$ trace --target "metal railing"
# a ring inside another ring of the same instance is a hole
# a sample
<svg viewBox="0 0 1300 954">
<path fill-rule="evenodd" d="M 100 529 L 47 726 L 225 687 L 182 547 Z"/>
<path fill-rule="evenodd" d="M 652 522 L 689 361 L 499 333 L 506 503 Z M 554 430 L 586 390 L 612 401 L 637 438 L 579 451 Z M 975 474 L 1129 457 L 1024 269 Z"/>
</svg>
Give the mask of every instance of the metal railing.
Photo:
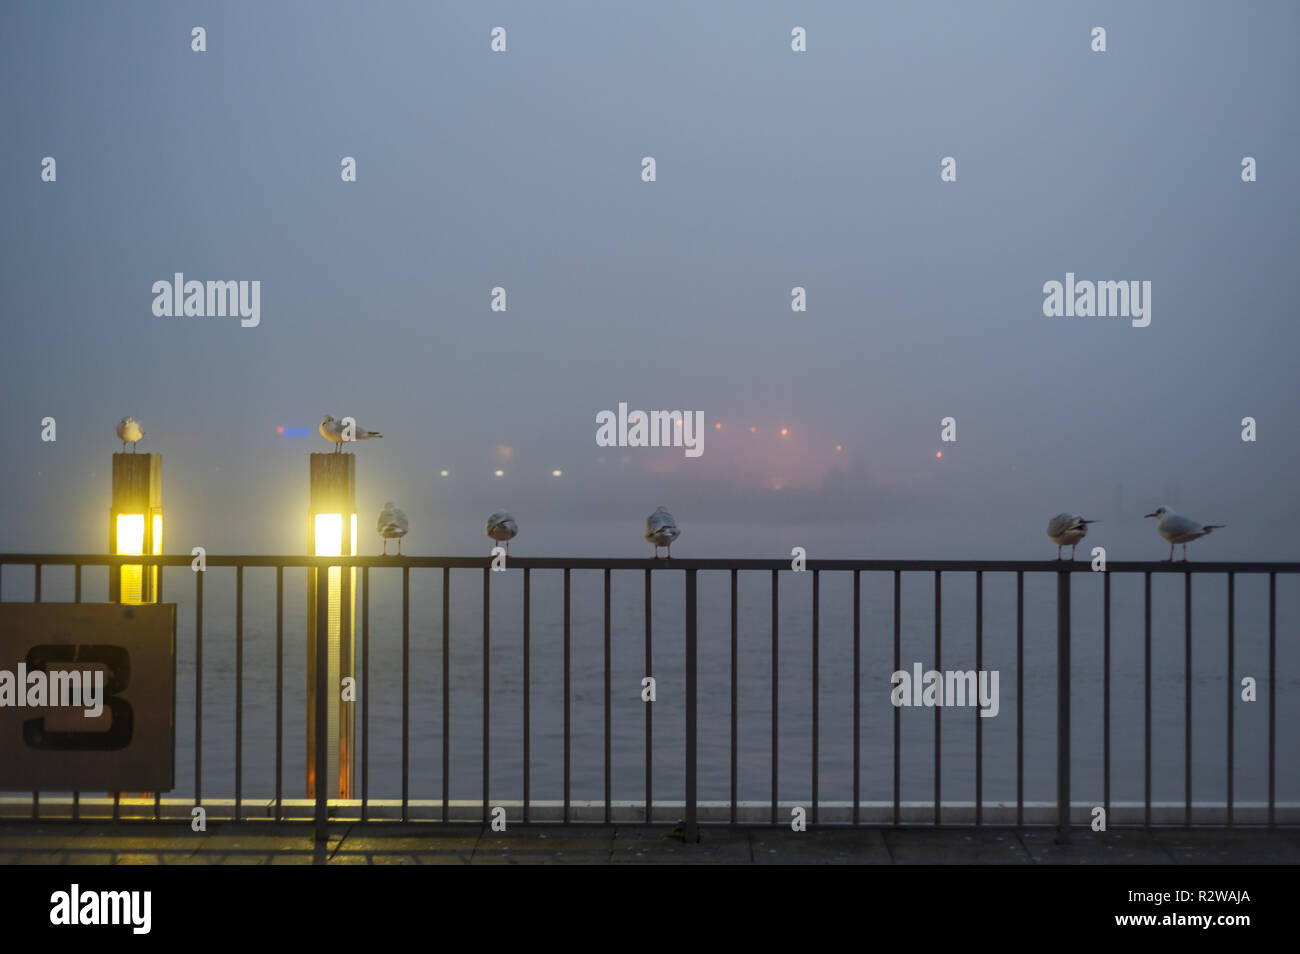
<svg viewBox="0 0 1300 954">
<path fill-rule="evenodd" d="M 531 571 L 563 570 L 563 800 L 560 821 L 571 822 L 571 572 L 603 570 L 603 823 L 615 823 L 611 810 L 611 574 L 639 572 L 644 575 L 645 672 L 652 672 L 652 582 L 655 574 L 685 574 L 684 666 L 685 690 L 683 836 L 694 842 L 700 822 L 698 791 L 698 573 L 728 573 L 730 584 L 730 800 L 725 822 L 738 824 L 738 574 L 767 573 L 771 580 L 771 792 L 768 824 L 778 824 L 780 672 L 779 574 L 796 572 L 785 560 L 510 558 L 509 572 L 522 572 L 522 822 L 534 821 L 530 788 L 530 654 Z M 807 560 L 805 572 L 811 576 L 811 824 L 821 824 L 819 788 L 821 574 L 852 574 L 853 734 L 851 825 L 861 825 L 861 574 L 893 574 L 893 670 L 901 669 L 901 575 L 932 574 L 934 607 L 934 669 L 941 670 L 943 574 L 973 574 L 975 585 L 975 666 L 984 669 L 984 574 L 1014 574 L 1016 585 L 1016 826 L 1025 825 L 1024 654 L 1026 574 L 1053 574 L 1056 581 L 1056 828 L 1062 841 L 1070 838 L 1070 797 L 1072 576 L 1092 572 L 1090 563 L 1046 561 Z M 275 820 L 286 818 L 283 781 L 284 568 L 352 567 L 360 570 L 361 733 L 360 822 L 371 821 L 369 781 L 370 571 L 400 571 L 402 595 L 401 822 L 410 821 L 410 570 L 442 570 L 442 731 L 441 821 L 451 821 L 450 699 L 450 572 L 454 569 L 482 570 L 482 823 L 490 822 L 489 774 L 491 765 L 491 557 L 206 556 L 207 567 L 236 570 L 234 819 L 243 819 L 242 747 L 244 569 L 275 569 L 276 585 Z M 1227 673 L 1234 673 L 1236 576 L 1247 574 L 1268 577 L 1268 656 L 1267 827 L 1276 827 L 1276 575 L 1300 573 L 1300 563 L 1173 563 L 1111 562 L 1103 573 L 1104 725 L 1104 807 L 1111 810 L 1111 578 L 1116 574 L 1142 576 L 1144 588 L 1144 827 L 1152 827 L 1152 575 L 1181 575 L 1185 584 L 1184 826 L 1192 824 L 1192 577 L 1221 574 L 1227 581 Z M 72 554 L 0 554 L 0 575 L 7 566 L 34 566 L 34 601 L 42 600 L 42 567 L 73 566 L 75 600 L 81 602 L 82 566 L 190 567 L 191 557 Z M 204 572 L 195 572 L 194 805 L 203 804 L 203 702 Z M 931 826 L 943 826 L 941 706 L 934 706 L 934 769 Z M 326 639 L 317 639 L 316 753 L 325 753 Z M 893 813 L 886 825 L 902 825 L 900 709 L 893 708 Z M 1227 827 L 1234 825 L 1233 679 L 1227 679 Z M 975 714 L 975 825 L 985 825 L 983 723 Z M 645 821 L 653 820 L 653 706 L 645 706 Z M 318 832 L 323 834 L 338 806 L 318 783 L 312 807 Z M 328 631 L 328 587 L 316 589 L 318 633 Z M 40 792 L 32 793 L 30 819 L 42 819 Z M 79 819 L 78 793 L 72 794 L 72 819 Z M 119 795 L 113 795 L 113 820 L 119 819 Z M 154 820 L 160 819 L 160 796 L 154 795 Z M 158 601 L 163 601 L 163 572 L 159 570 Z"/>
</svg>

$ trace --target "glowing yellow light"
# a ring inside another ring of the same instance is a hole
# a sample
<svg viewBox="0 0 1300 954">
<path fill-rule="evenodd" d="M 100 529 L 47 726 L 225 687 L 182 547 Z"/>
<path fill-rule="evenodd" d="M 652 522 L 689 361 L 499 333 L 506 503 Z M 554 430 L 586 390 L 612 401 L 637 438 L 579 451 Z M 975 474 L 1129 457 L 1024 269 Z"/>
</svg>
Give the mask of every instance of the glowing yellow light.
<svg viewBox="0 0 1300 954">
<path fill-rule="evenodd" d="M 780 432 L 781 436 L 787 436 L 788 434 L 788 429 L 786 428 L 782 428 Z"/>
<path fill-rule="evenodd" d="M 121 555 L 144 555 L 144 546 L 145 516 L 141 514 L 117 514 L 117 553 Z M 126 565 L 121 568 L 121 603 L 138 604 L 142 602 L 143 590 L 143 565 Z"/>
<path fill-rule="evenodd" d="M 315 543 L 317 556 L 342 556 L 342 514 L 315 514 Z"/>
</svg>

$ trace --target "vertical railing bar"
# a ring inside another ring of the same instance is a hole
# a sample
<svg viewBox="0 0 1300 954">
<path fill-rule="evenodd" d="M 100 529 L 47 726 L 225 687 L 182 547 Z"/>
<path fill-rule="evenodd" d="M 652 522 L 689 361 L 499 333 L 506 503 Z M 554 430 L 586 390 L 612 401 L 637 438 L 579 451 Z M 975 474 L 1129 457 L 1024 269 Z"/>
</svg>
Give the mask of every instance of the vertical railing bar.
<svg viewBox="0 0 1300 954">
<path fill-rule="evenodd" d="M 652 823 L 652 776 L 653 772 L 652 751 L 653 703 L 646 703 L 643 707 L 645 716 L 645 820 L 647 824 Z M 652 643 L 651 638 L 652 628 L 651 615 L 652 599 L 651 570 L 646 568 L 644 580 L 645 650 L 645 676 L 652 676 Z"/>
<path fill-rule="evenodd" d="M 771 797 L 770 820 L 771 824 L 776 824 L 778 807 L 778 783 L 779 749 L 778 726 L 779 698 L 779 678 L 778 669 L 779 651 L 778 626 L 779 593 L 778 570 L 771 570 L 771 577 Z"/>
<path fill-rule="evenodd" d="M 1071 805 L 1070 782 L 1070 763 L 1071 741 L 1070 711 L 1071 613 L 1071 573 L 1063 570 L 1057 572 L 1057 774 L 1057 813 L 1058 843 L 1065 844 L 1070 842 L 1070 815 Z"/>
<path fill-rule="evenodd" d="M 489 800 L 490 788 L 490 583 L 491 571 L 490 567 L 484 567 L 482 579 L 483 621 L 482 646 L 482 706 L 482 822 L 486 827 L 490 822 L 490 804 Z"/>
<path fill-rule="evenodd" d="M 34 603 L 41 603 L 42 577 L 42 567 L 40 563 L 34 564 Z M 38 821 L 40 818 L 40 802 L 39 791 L 33 791 L 32 796 L 32 809 L 31 816 L 33 821 Z M 117 820 L 116 803 L 115 804 L 114 822 Z"/>
<path fill-rule="evenodd" d="M 195 675 L 195 807 L 201 806 L 202 726 L 202 679 L 203 607 L 204 583 L 205 571 L 195 572 L 196 594 Z M 116 795 L 115 797 L 115 816 L 116 814 Z"/>
<path fill-rule="evenodd" d="M 282 821 L 282 778 L 283 756 L 283 569 L 283 565 L 277 565 L 276 570 L 276 714 L 275 727 L 276 745 L 275 764 L 276 822 Z"/>
<path fill-rule="evenodd" d="M 74 565 L 74 602 L 79 603 L 82 601 L 82 567 L 80 563 Z M 72 812 L 73 822 L 78 821 L 80 816 L 79 807 L 79 792 L 73 792 L 73 801 Z M 157 818 L 157 812 L 154 817 Z"/>
<path fill-rule="evenodd" d="M 1152 650 L 1151 627 L 1151 573 L 1147 570 L 1144 574 L 1144 805 L 1144 827 L 1151 828 L 1151 756 L 1152 717 L 1151 708 L 1151 658 Z"/>
<path fill-rule="evenodd" d="M 530 748 L 530 657 L 531 653 L 530 637 L 531 570 L 525 567 L 523 575 L 523 711 L 523 821 L 527 825 L 530 814 L 530 765 L 531 761 Z M 608 662 L 606 668 L 606 724 L 607 766 L 608 764 Z M 608 616 L 606 612 L 606 656 L 608 660 Z"/>
<path fill-rule="evenodd" d="M 1017 571 L 1017 633 L 1016 638 L 1017 704 L 1016 737 L 1017 753 L 1016 757 L 1017 801 L 1016 822 L 1017 826 L 1023 826 L 1024 790 L 1024 571 Z"/>
<path fill-rule="evenodd" d="M 1184 575 L 1185 647 L 1185 711 L 1184 716 L 1185 742 L 1184 746 L 1185 766 L 1185 804 L 1184 827 L 1191 828 L 1192 784 L 1192 644 L 1191 601 L 1192 574 L 1189 568 Z"/>
<path fill-rule="evenodd" d="M 610 825 L 612 818 L 612 742 L 611 719 L 611 670 L 612 666 L 611 647 L 611 571 L 607 566 L 603 573 L 603 607 L 604 695 L 603 704 L 604 726 L 604 822 Z"/>
<path fill-rule="evenodd" d="M 685 816 L 683 826 L 684 841 L 689 846 L 698 842 L 697 763 L 697 596 L 697 571 L 689 568 L 686 572 L 685 589 L 685 675 L 686 708 L 685 773 Z"/>
<path fill-rule="evenodd" d="M 893 824 L 898 827 L 901 823 L 901 709 L 894 705 L 893 710 Z M 901 573 L 897 570 L 893 570 L 893 672 L 899 671 L 901 664 Z"/>
<path fill-rule="evenodd" d="M 42 577 L 42 566 L 39 562 L 34 565 L 34 603 L 41 603 Z M 32 820 L 39 820 L 40 816 L 39 791 L 33 791 L 32 796 Z M 116 822 L 116 811 L 114 818 Z"/>
<path fill-rule="evenodd" d="M 368 724 L 369 646 L 369 606 L 370 602 L 369 581 L 369 566 L 363 566 L 362 571 L 362 656 L 361 720 L 362 726 L 361 743 L 361 806 L 360 819 L 363 824 L 367 822 L 368 808 L 368 767 L 369 745 Z"/>
<path fill-rule="evenodd" d="M 314 804 L 313 821 L 316 844 L 324 847 L 328 841 L 328 814 L 329 782 L 327 777 L 329 697 L 332 692 L 328 676 L 329 654 L 328 636 L 329 632 L 329 566 L 317 566 L 312 570 L 316 575 L 315 641 L 314 762 L 312 779 Z"/>
<path fill-rule="evenodd" d="M 976 730 L 975 747 L 975 822 L 977 827 L 982 825 L 982 728 L 983 720 L 980 705 L 974 706 Z M 976 655 L 976 673 L 978 681 L 983 671 L 983 571 L 976 571 L 976 626 L 975 633 Z"/>
<path fill-rule="evenodd" d="M 1275 828 L 1275 800 L 1276 710 L 1276 669 L 1275 665 L 1276 647 L 1276 573 L 1270 571 L 1269 576 L 1269 701 L 1268 732 L 1269 742 L 1267 826 L 1271 829 Z"/>
<path fill-rule="evenodd" d="M 449 822 L 450 764 L 449 754 L 450 736 L 450 681 L 449 677 L 450 663 L 449 598 L 450 568 L 444 566 L 442 584 L 442 763 L 441 769 L 442 783 L 442 822 Z"/>
<path fill-rule="evenodd" d="M 1233 824 L 1234 787 L 1233 783 L 1235 679 L 1235 576 L 1231 571 L 1228 575 L 1228 613 L 1226 686 L 1227 690 L 1227 706 L 1226 717 L 1227 721 L 1226 744 L 1227 765 L 1226 778 L 1226 826 L 1231 828 Z"/>
<path fill-rule="evenodd" d="M 402 772 L 401 795 L 401 822 L 407 822 L 409 814 L 409 751 L 410 701 L 409 676 L 410 662 L 410 609 L 409 566 L 402 566 L 402 743 L 401 756 Z"/>
<path fill-rule="evenodd" d="M 731 682 L 730 713 L 730 821 L 733 825 L 737 823 L 738 803 L 738 572 L 733 567 L 730 571 L 730 670 Z"/>
<path fill-rule="evenodd" d="M 942 706 L 935 706 L 934 792 L 933 822 L 936 827 L 941 826 L 941 745 L 942 741 L 941 724 Z M 941 659 L 941 571 L 934 571 L 934 633 L 935 667 L 936 671 L 942 672 Z"/>
<path fill-rule="evenodd" d="M 571 579 L 571 568 L 565 567 L 563 571 L 563 804 L 562 821 L 567 824 L 570 820 L 571 784 Z"/>
<path fill-rule="evenodd" d="M 812 618 L 812 734 L 811 753 L 812 787 L 812 823 L 817 825 L 819 816 L 818 805 L 819 798 L 818 781 L 819 755 L 819 584 L 819 570 L 813 569 Z"/>
<path fill-rule="evenodd" d="M 238 823 L 241 819 L 242 799 L 242 719 L 243 655 L 243 566 L 239 564 L 236 568 L 236 619 L 235 660 L 236 676 L 235 699 L 235 792 L 234 820 Z"/>
<path fill-rule="evenodd" d="M 1109 573 L 1103 573 L 1103 764 L 1103 801 L 1105 816 L 1109 821 L 1111 817 L 1111 697 L 1111 578 Z"/>
<path fill-rule="evenodd" d="M 860 721 L 861 717 L 860 702 L 860 570 L 853 570 L 853 792 L 852 823 L 855 827 L 860 824 Z"/>
</svg>

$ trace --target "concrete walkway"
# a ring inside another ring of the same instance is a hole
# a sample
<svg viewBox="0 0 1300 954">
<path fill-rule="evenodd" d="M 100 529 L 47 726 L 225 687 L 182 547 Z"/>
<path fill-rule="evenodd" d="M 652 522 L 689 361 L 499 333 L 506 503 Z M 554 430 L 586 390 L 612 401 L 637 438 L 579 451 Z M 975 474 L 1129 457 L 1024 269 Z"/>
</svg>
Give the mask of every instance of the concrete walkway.
<svg viewBox="0 0 1300 954">
<path fill-rule="evenodd" d="M 192 832 L 187 824 L 29 823 L 0 823 L 0 864 L 700 864 L 1143 864 L 1300 864 L 1300 830 L 1225 830 L 1074 832 L 1071 846 L 1056 845 L 1053 831 L 1044 829 L 901 829 L 828 829 L 794 832 L 786 828 L 706 828 L 700 844 L 688 846 L 659 826 L 542 826 L 495 832 L 468 825 L 406 827 L 383 823 L 343 824 L 332 827 L 327 845 L 316 845 L 309 824 L 210 823 L 207 832 Z"/>
</svg>

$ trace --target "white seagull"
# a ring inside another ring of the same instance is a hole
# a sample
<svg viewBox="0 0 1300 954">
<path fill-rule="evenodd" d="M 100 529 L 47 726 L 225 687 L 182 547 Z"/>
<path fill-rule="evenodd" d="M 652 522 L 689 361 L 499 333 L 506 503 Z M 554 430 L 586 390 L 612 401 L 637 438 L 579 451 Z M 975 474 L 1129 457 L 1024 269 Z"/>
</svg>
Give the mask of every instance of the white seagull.
<svg viewBox="0 0 1300 954">
<path fill-rule="evenodd" d="M 116 434 L 123 443 L 123 453 L 127 443 L 131 443 L 133 452 L 137 449 L 134 444 L 144 437 L 144 433 L 139 423 L 130 417 L 125 417 L 118 424 L 116 428 Z"/>
<path fill-rule="evenodd" d="M 335 453 L 340 452 L 344 437 L 344 426 L 332 416 L 325 416 L 320 424 L 319 431 L 322 437 L 336 444 Z M 358 425 L 354 429 L 353 441 L 381 438 L 383 434 L 373 431 L 368 431 Z"/>
<path fill-rule="evenodd" d="M 398 554 L 400 556 L 401 539 L 408 531 L 409 526 L 407 518 L 404 512 L 389 500 L 383 506 L 379 514 L 377 524 L 377 530 L 384 540 L 384 555 L 388 555 L 386 549 L 388 540 L 397 538 Z"/>
<path fill-rule="evenodd" d="M 1157 529 L 1161 536 L 1171 544 L 1170 558 L 1160 562 L 1173 562 L 1175 544 L 1182 544 L 1184 548 L 1184 558 L 1183 562 L 1187 562 L 1186 543 L 1208 534 L 1215 529 L 1222 528 L 1226 525 L 1203 525 L 1187 517 L 1178 514 L 1166 506 L 1161 506 L 1156 511 L 1143 516 L 1158 518 Z"/>
<path fill-rule="evenodd" d="M 1084 519 L 1080 514 L 1061 513 L 1050 519 L 1047 529 L 1047 534 L 1053 543 L 1058 544 L 1058 560 L 1063 559 L 1061 551 L 1064 545 L 1070 545 L 1072 549 L 1071 560 L 1074 560 L 1078 542 L 1086 536 L 1088 525 L 1096 521 Z"/>
<path fill-rule="evenodd" d="M 487 536 L 496 541 L 504 543 L 507 555 L 509 551 L 509 541 L 517 535 L 518 529 L 515 519 L 508 511 L 500 510 L 490 515 L 487 521 L 485 531 Z"/>
<path fill-rule="evenodd" d="M 655 558 L 658 558 L 658 547 L 663 546 L 668 548 L 668 558 L 671 559 L 671 544 L 681 533 L 674 520 L 674 516 L 661 506 L 647 518 L 644 538 L 655 546 Z"/>
</svg>

